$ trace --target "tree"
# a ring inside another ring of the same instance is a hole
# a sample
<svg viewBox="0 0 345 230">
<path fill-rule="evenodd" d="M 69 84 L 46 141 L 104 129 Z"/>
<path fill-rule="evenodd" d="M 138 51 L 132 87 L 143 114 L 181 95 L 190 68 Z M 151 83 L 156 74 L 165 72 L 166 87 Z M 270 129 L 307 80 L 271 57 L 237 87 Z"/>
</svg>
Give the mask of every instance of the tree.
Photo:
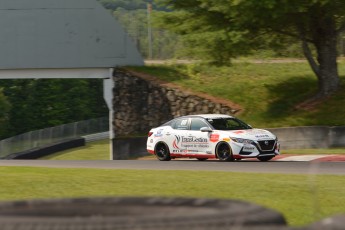
<svg viewBox="0 0 345 230">
<path fill-rule="evenodd" d="M 0 133 L 0 139 L 30 131 L 88 119 L 102 117 L 108 115 L 108 110 L 103 98 L 103 83 L 101 79 L 40 79 L 36 80 L 28 79 L 19 79 L 15 80 L 1 80 L 0 85 L 3 89 L 4 94 L 8 102 L 4 101 L 0 90 L 0 129 L 1 127 L 1 117 L 5 116 L 7 124 L 6 128 L 6 132 Z M 11 104 L 10 108 L 7 104 Z"/>
<path fill-rule="evenodd" d="M 8 128 L 8 113 L 10 109 L 10 105 L 6 98 L 3 94 L 2 90 L 4 89 L 0 88 L 0 138 L 5 135 Z"/>
<path fill-rule="evenodd" d="M 228 53 L 232 53 L 224 58 L 232 57 L 247 52 L 258 44 L 262 35 L 273 34 L 277 34 L 286 36 L 297 39 L 301 42 L 304 55 L 309 63 L 318 80 L 319 86 L 317 94 L 311 100 L 317 100 L 325 98 L 339 89 L 340 83 L 337 66 L 337 40 L 340 33 L 345 30 L 345 1 L 341 0 L 266 0 L 262 1 L 252 0 L 203 0 L 189 1 L 159 0 L 175 10 L 171 13 L 166 14 L 162 18 L 162 24 L 167 24 L 169 28 L 180 34 L 184 34 L 190 37 L 194 36 L 198 37 L 206 35 L 205 32 L 211 34 L 219 40 L 218 45 L 208 48 L 214 52 Z M 316 52 L 315 58 L 311 51 L 314 48 Z M 199 41 L 193 45 L 199 44 L 203 41 Z M 219 46 L 223 42 L 223 47 Z M 213 48 L 217 49 L 215 52 Z"/>
</svg>

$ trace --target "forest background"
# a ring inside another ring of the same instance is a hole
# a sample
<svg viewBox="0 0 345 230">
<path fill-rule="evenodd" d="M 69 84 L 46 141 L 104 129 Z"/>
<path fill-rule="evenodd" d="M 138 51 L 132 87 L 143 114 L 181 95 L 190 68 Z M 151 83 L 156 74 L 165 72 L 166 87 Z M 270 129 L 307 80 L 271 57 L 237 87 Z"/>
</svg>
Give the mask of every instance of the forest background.
<svg viewBox="0 0 345 230">
<path fill-rule="evenodd" d="M 108 116 L 108 110 L 103 99 L 103 93 L 102 80 L 94 79 L 90 80 L 78 79 L 61 79 L 41 80 L 0 80 L 0 140 L 5 138 L 29 131 L 87 119 Z M 145 59 L 165 60 L 178 59 L 192 59 L 196 57 L 192 54 L 198 53 L 198 46 L 193 49 L 186 49 L 185 44 L 189 42 L 185 37 L 174 33 L 166 29 L 166 25 L 162 25 L 161 14 L 170 13 L 172 9 L 148 0 L 98 0 L 118 21 L 132 38 L 140 52 Z M 303 58 L 300 42 L 293 39 L 274 39 L 269 34 L 257 47 L 246 54 L 246 56 L 254 59 L 277 58 Z M 343 39 L 340 39 L 339 45 L 340 55 L 344 53 Z M 205 39 L 205 43 L 212 42 L 211 37 L 210 40 Z M 203 53 L 206 59 L 208 54 Z"/>
</svg>

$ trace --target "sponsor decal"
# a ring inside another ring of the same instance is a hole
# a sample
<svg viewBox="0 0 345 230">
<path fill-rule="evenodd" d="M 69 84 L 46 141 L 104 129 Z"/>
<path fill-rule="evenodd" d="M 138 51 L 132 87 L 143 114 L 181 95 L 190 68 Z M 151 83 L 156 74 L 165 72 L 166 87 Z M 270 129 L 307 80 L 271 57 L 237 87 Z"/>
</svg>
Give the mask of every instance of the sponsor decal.
<svg viewBox="0 0 345 230">
<path fill-rule="evenodd" d="M 240 130 L 238 131 L 233 132 L 236 134 L 242 134 L 246 132 Z"/>
<path fill-rule="evenodd" d="M 150 143 L 153 143 L 153 139 L 152 140 L 151 138 Z"/>
<path fill-rule="evenodd" d="M 205 148 L 209 148 L 209 145 L 207 144 L 197 144 L 199 145 L 194 145 L 194 147 Z"/>
<path fill-rule="evenodd" d="M 264 135 L 255 135 L 256 138 L 269 138 L 270 136 L 266 134 Z"/>
<path fill-rule="evenodd" d="M 171 152 L 176 153 L 187 153 L 187 150 L 185 149 L 180 150 L 182 149 L 180 149 L 176 150 L 176 149 Z"/>
<path fill-rule="evenodd" d="M 193 136 L 189 137 L 175 135 L 175 139 L 173 142 L 173 148 L 176 149 L 180 149 L 180 147 L 185 148 L 207 148 L 209 147 L 208 140 L 207 138 L 197 137 Z"/>
<path fill-rule="evenodd" d="M 243 151 L 251 152 L 255 150 L 255 147 L 253 146 L 249 146 L 247 145 L 243 147 Z"/>
<path fill-rule="evenodd" d="M 182 143 L 205 143 L 209 141 L 205 138 L 198 138 L 193 136 L 191 137 L 186 137 L 182 136 Z"/>
<path fill-rule="evenodd" d="M 211 134 L 210 137 L 210 141 L 213 142 L 217 142 L 219 139 L 219 134 Z"/>
<path fill-rule="evenodd" d="M 223 141 L 229 142 L 230 140 L 230 138 L 223 138 Z"/>
<path fill-rule="evenodd" d="M 155 135 L 153 136 L 156 137 L 162 137 L 163 135 L 162 130 L 163 132 L 163 129 L 159 129 Z"/>
<path fill-rule="evenodd" d="M 188 152 L 193 153 L 198 153 L 198 150 L 188 150 Z"/>
<path fill-rule="evenodd" d="M 205 138 L 200 137 L 200 138 L 194 136 L 188 137 L 181 136 L 175 135 L 176 139 L 175 139 L 174 143 L 176 143 L 176 147 L 181 141 L 181 145 L 183 143 L 207 143 L 209 139 Z"/>
<path fill-rule="evenodd" d="M 265 135 L 269 134 L 269 132 L 265 130 L 259 129 L 254 129 L 250 130 L 246 130 L 248 134 L 249 133 L 252 135 L 263 135 L 267 134 Z"/>
<path fill-rule="evenodd" d="M 177 149 L 181 149 L 178 147 L 178 143 L 179 144 L 181 139 L 180 136 L 175 135 L 176 138 L 173 142 L 173 148 Z"/>
</svg>

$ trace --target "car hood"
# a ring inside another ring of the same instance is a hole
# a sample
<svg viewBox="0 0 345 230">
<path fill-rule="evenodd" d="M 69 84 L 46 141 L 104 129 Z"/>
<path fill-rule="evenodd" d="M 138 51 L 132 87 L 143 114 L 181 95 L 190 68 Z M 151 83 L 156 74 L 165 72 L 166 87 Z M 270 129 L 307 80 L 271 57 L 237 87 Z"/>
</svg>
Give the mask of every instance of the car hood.
<svg viewBox="0 0 345 230">
<path fill-rule="evenodd" d="M 225 133 L 229 135 L 229 137 L 247 139 L 258 141 L 263 140 L 267 140 L 276 139 L 276 136 L 270 132 L 266 130 L 260 129 L 249 129 L 247 130 L 226 131 L 220 131 L 225 134 Z"/>
</svg>

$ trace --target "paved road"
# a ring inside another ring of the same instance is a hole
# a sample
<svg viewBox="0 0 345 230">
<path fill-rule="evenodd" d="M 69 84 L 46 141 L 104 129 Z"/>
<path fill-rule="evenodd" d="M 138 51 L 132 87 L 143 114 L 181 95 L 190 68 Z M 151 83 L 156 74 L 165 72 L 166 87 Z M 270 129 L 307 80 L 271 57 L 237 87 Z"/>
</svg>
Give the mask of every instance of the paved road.
<svg viewBox="0 0 345 230">
<path fill-rule="evenodd" d="M 190 170 L 213 171 L 238 172 L 273 173 L 304 174 L 324 174 L 345 175 L 345 162 L 340 162 L 298 161 L 274 161 L 268 162 L 250 161 L 230 162 L 208 161 L 201 162 L 196 160 L 175 160 L 167 162 L 161 162 L 157 160 L 128 160 L 106 161 L 65 161 L 43 160 L 0 160 L 0 166 L 26 166 L 43 167 L 66 168 L 88 168 L 111 169 L 133 169 L 156 170 Z"/>
</svg>

